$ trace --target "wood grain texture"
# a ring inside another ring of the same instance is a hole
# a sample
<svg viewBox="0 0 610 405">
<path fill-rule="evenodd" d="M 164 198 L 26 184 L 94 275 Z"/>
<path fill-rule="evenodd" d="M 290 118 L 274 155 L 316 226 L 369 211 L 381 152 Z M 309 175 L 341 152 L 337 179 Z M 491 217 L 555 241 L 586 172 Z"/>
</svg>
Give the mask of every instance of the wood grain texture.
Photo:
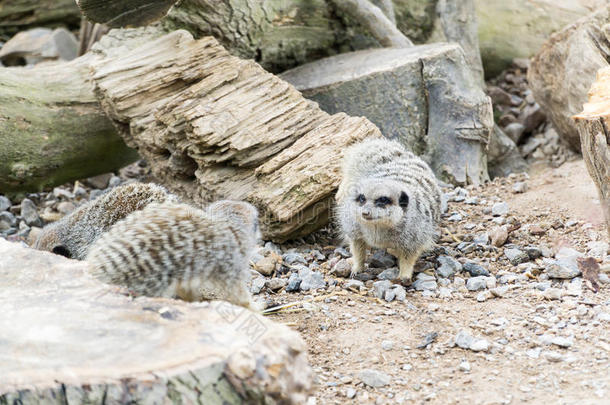
<svg viewBox="0 0 610 405">
<path fill-rule="evenodd" d="M 133 300 L 122 289 L 100 283 L 87 273 L 87 263 L 66 259 L 60 256 L 34 250 L 0 239 L 0 285 L 0 300 L 3 310 L 0 314 L 0 404 L 61 403 L 141 403 L 146 404 L 185 403 L 226 404 L 305 403 L 312 381 L 312 374 L 306 358 L 306 346 L 297 333 L 284 326 L 276 324 L 257 314 L 225 302 L 188 303 L 178 300 L 142 297 Z"/>
<path fill-rule="evenodd" d="M 371 136 L 381 136 L 379 130 L 366 119 L 348 116 L 342 113 L 330 115 L 320 110 L 316 104 L 303 98 L 294 87 L 267 72 L 254 62 L 232 56 L 210 36 L 196 41 L 186 31 L 176 31 L 157 40 L 144 45 L 125 55 L 96 62 L 92 66 L 96 90 L 105 111 L 115 122 L 125 140 L 150 162 L 153 172 L 168 188 L 195 202 L 204 203 L 223 198 L 246 200 L 258 207 L 261 213 L 261 229 L 265 238 L 280 241 L 300 236 L 328 223 L 332 195 L 340 182 L 339 167 L 345 147 Z"/>
<path fill-rule="evenodd" d="M 584 105 L 582 113 L 574 116 L 580 137 L 582 153 L 589 172 L 597 188 L 606 220 L 609 240 L 610 240 L 610 68 L 601 68 L 597 74 L 597 78 L 589 92 L 589 102 Z"/>
</svg>

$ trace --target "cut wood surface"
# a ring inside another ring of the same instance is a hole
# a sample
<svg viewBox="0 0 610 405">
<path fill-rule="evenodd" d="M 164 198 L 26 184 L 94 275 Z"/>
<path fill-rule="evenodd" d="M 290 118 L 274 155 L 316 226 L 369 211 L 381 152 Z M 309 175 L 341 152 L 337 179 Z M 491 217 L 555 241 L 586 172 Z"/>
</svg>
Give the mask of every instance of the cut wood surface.
<svg viewBox="0 0 610 405">
<path fill-rule="evenodd" d="M 582 113 L 574 117 L 580 134 L 582 153 L 589 172 L 597 188 L 606 220 L 609 240 L 610 240 L 610 67 L 601 69 L 597 72 L 597 78 L 589 93 L 589 102 L 584 105 Z"/>
<path fill-rule="evenodd" d="M 320 110 L 316 104 L 303 98 L 297 90 L 251 61 L 231 56 L 215 39 L 208 37 L 195 41 L 187 31 L 176 31 L 123 55 L 92 63 L 93 77 L 103 108 L 115 122 L 125 140 L 146 158 L 158 179 L 171 190 L 195 202 L 204 203 L 223 198 L 246 200 L 258 207 L 261 212 L 261 229 L 265 238 L 280 241 L 306 234 L 328 223 L 333 194 L 340 181 L 339 169 L 343 151 L 349 145 L 371 136 L 381 136 L 378 128 L 364 118 L 350 117 L 343 113 L 330 115 Z"/>
<path fill-rule="evenodd" d="M 311 385 L 312 375 L 307 361 L 305 344 L 297 333 L 247 310 L 221 301 L 206 303 L 187 303 L 177 300 L 141 297 L 134 300 L 121 289 L 100 283 L 87 273 L 87 263 L 66 259 L 60 256 L 34 250 L 0 239 L 0 304 L 3 309 L 0 315 L 0 404 L 57 403 L 171 403 L 178 398 L 184 403 L 227 404 L 257 403 L 304 403 Z"/>
</svg>

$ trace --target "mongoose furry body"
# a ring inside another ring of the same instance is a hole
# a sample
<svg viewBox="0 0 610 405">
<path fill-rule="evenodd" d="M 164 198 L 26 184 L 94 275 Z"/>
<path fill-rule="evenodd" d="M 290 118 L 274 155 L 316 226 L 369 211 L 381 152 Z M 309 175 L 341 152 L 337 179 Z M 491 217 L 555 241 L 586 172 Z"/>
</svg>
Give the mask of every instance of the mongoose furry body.
<svg viewBox="0 0 610 405">
<path fill-rule="evenodd" d="M 249 258 L 256 244 L 258 231 L 258 213 L 253 206 L 245 202 L 219 201 L 209 206 L 205 211 L 185 204 L 172 203 L 152 204 L 118 222 L 93 245 L 86 259 L 92 265 L 92 274 L 102 281 L 125 286 L 142 295 L 179 298 L 189 301 L 219 299 L 256 310 L 246 284 L 250 277 Z"/>
<path fill-rule="evenodd" d="M 164 188 L 155 184 L 134 182 L 116 187 L 92 201 L 88 202 L 60 220 L 44 227 L 34 246 L 36 249 L 49 251 L 74 259 L 83 260 L 92 244 L 106 231 L 117 222 L 133 212 L 141 209 L 153 202 L 177 201 L 176 197 L 171 194 Z"/>
<path fill-rule="evenodd" d="M 385 139 L 364 140 L 346 150 L 342 171 L 342 180 L 337 195 L 338 206 L 337 213 L 340 226 L 344 234 L 348 238 L 353 258 L 353 275 L 363 270 L 367 246 L 387 249 L 398 257 L 401 280 L 407 281 L 411 279 L 414 265 L 421 253 L 434 245 L 440 219 L 441 192 L 434 175 L 428 165 L 397 142 Z"/>
</svg>

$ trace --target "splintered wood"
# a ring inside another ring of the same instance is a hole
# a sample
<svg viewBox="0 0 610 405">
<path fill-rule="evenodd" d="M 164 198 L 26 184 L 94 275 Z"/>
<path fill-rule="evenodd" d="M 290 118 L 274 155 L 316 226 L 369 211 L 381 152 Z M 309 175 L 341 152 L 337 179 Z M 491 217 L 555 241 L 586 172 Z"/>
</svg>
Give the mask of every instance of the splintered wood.
<svg viewBox="0 0 610 405">
<path fill-rule="evenodd" d="M 589 102 L 584 105 L 582 113 L 574 117 L 578 127 L 580 136 L 583 156 L 590 174 L 596 185 L 606 220 L 609 241 L 610 239 L 610 68 L 603 68 L 598 71 L 596 81 L 592 86 L 589 92 Z"/>
<path fill-rule="evenodd" d="M 371 136 L 380 137 L 381 131 L 365 118 L 348 116 L 342 113 L 330 115 L 319 109 L 316 103 L 307 100 L 289 84 L 267 72 L 254 62 L 232 56 L 210 36 L 196 41 L 186 31 L 176 31 L 122 56 L 93 63 L 93 79 L 104 110 L 114 120 L 128 144 L 136 148 L 150 164 L 154 174 L 171 190 L 195 202 L 204 203 L 223 198 L 246 200 L 257 206 L 261 212 L 261 229 L 265 238 L 281 241 L 303 235 L 326 224 L 330 217 L 332 196 L 340 181 L 340 163 L 345 147 Z"/>
</svg>

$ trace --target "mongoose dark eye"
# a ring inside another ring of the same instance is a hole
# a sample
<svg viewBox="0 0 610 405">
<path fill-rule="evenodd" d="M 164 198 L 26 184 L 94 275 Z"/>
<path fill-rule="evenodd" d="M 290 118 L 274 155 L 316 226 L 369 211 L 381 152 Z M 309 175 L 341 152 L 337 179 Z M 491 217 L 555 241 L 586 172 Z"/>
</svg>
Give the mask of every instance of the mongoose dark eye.
<svg viewBox="0 0 610 405">
<path fill-rule="evenodd" d="M 375 205 L 378 207 L 382 208 L 388 205 L 392 204 L 392 202 L 391 198 L 384 196 L 380 197 L 375 200 Z"/>
<path fill-rule="evenodd" d="M 359 194 L 356 198 L 356 201 L 361 204 L 364 204 L 366 201 L 366 199 L 364 195 L 363 194 Z"/>
<path fill-rule="evenodd" d="M 57 245 L 52 249 L 52 253 L 63 256 L 67 258 L 71 258 L 72 256 L 70 252 L 65 246 L 61 245 Z"/>
<path fill-rule="evenodd" d="M 409 198 L 407 194 L 405 192 L 401 192 L 399 199 L 399 203 L 400 207 L 405 208 L 407 207 L 409 202 Z"/>
</svg>

